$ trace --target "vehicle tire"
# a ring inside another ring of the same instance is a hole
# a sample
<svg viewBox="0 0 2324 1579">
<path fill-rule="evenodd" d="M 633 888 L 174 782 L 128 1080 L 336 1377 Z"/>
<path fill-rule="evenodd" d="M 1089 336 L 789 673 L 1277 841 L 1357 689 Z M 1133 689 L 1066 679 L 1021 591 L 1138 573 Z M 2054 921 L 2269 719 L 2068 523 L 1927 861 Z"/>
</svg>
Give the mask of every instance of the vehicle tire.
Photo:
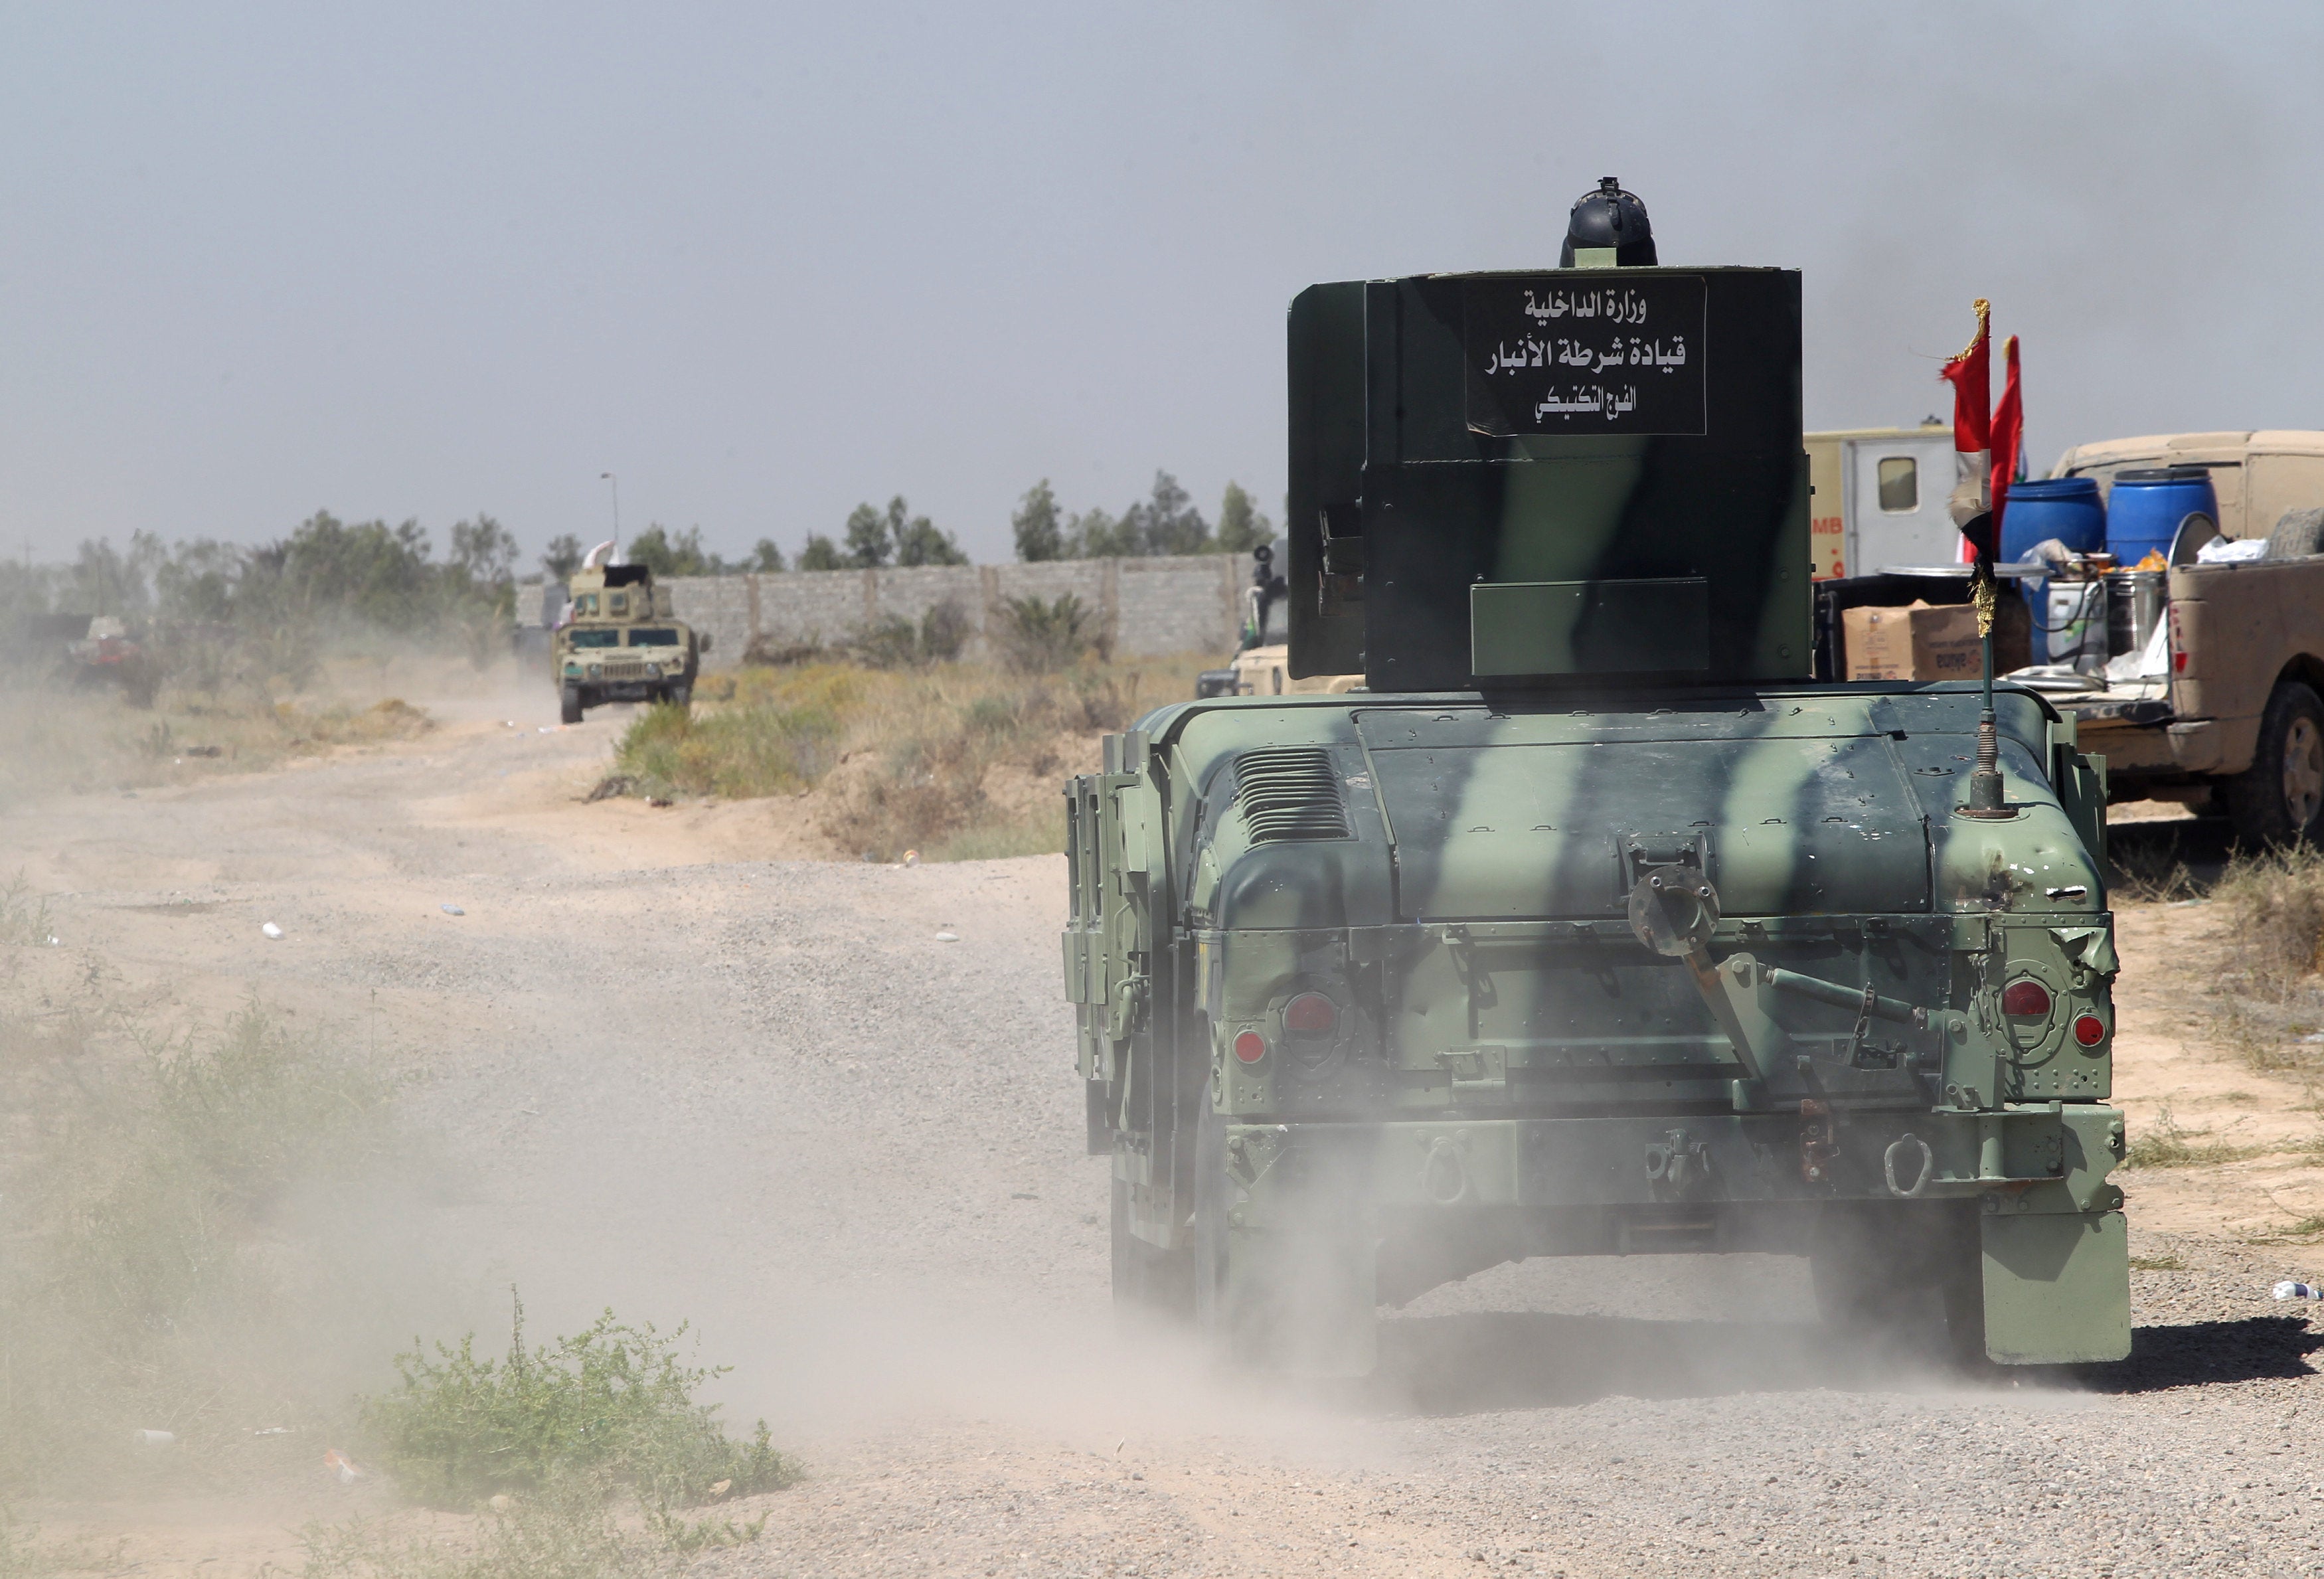
<svg viewBox="0 0 2324 1579">
<path fill-rule="evenodd" d="M 2264 558 L 2269 560 L 2298 559 L 2324 554 L 2324 507 L 2290 510 L 2281 517 L 2271 533 Z"/>
<path fill-rule="evenodd" d="M 2237 840 L 2249 846 L 2282 846 L 2304 841 L 2316 843 L 2324 816 L 2324 702 L 2310 687 L 2300 681 L 2287 680 L 2276 684 L 2263 715 L 2253 762 L 2246 771 L 2222 782 L 2223 799 Z"/>
<path fill-rule="evenodd" d="M 669 687 L 664 694 L 664 699 L 682 711 L 690 711 L 692 681 L 685 681 Z"/>
<path fill-rule="evenodd" d="M 1196 1327 L 1218 1357 L 1246 1367 L 1311 1376 L 1345 1377 L 1369 1374 L 1376 1365 L 1376 1244 L 1351 1204 L 1357 1196 L 1352 1179 L 1326 1171 L 1296 1197 L 1271 1196 L 1268 1206 L 1289 1226 L 1272 1225 L 1237 1246 L 1231 1212 L 1247 1196 L 1230 1171 L 1225 1121 L 1213 1111 L 1208 1083 L 1202 1093 L 1194 1152 L 1193 1305 Z"/>
<path fill-rule="evenodd" d="M 1220 1352 L 1233 1350 L 1227 1291 L 1229 1222 L 1232 1188 L 1228 1174 L 1224 1120 L 1214 1111 L 1213 1087 L 1206 1080 L 1200 1095 L 1194 1154 L 1194 1185 L 1192 1215 L 1192 1300 L 1194 1323 L 1200 1334 Z"/>
<path fill-rule="evenodd" d="M 560 718 L 565 725 L 575 725 L 583 722 L 584 709 L 581 687 L 567 681 L 560 687 Z"/>
</svg>

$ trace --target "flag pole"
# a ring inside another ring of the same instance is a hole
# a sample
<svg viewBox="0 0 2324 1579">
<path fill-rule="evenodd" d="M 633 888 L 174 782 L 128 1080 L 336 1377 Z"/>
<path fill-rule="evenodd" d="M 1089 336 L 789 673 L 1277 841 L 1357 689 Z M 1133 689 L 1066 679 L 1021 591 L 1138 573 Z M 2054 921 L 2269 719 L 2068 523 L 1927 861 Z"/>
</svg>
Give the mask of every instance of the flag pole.
<svg viewBox="0 0 2324 1579">
<path fill-rule="evenodd" d="M 1992 628 L 1997 600 L 1992 565 L 1980 546 L 1973 568 L 1973 593 L 1980 639 L 1981 666 L 1981 698 L 1975 764 L 1969 780 L 1968 801 L 1957 809 L 1960 815 L 1971 818 L 1999 819 L 2015 816 L 2004 802 L 2004 781 L 1997 764 L 1997 725 L 1993 691 L 1994 666 Z"/>
<path fill-rule="evenodd" d="M 1997 721 L 1994 696 L 1994 626 L 1997 598 L 1994 561 L 1998 550 L 2000 520 L 2022 439 L 2022 411 L 2018 383 L 2017 343 L 2013 336 L 2006 346 L 2008 378 L 1999 411 L 1990 406 L 1989 362 L 1989 302 L 1980 297 L 1973 304 L 1978 330 L 1968 346 L 1946 364 L 1941 374 L 1955 389 L 1955 445 L 1961 473 L 1948 510 L 1971 551 L 1973 599 L 1980 643 L 1980 701 L 1976 756 L 1966 802 L 1956 808 L 1957 816 L 2000 820 L 2015 815 L 2006 802 L 2004 780 L 1998 766 Z"/>
</svg>

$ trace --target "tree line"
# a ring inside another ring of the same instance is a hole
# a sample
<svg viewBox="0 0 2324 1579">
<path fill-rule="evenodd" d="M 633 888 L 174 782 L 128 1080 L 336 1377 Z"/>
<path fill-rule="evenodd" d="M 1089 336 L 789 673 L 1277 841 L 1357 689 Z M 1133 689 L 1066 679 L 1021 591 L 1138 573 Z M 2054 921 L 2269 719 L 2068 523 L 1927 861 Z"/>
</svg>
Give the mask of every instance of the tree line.
<svg viewBox="0 0 2324 1579">
<path fill-rule="evenodd" d="M 1149 494 L 1117 515 L 1099 507 L 1077 512 L 1065 511 L 1046 477 L 1025 494 L 1010 519 L 1016 558 L 1028 562 L 1078 559 L 1246 552 L 1271 540 L 1276 530 L 1248 492 L 1233 482 L 1227 484 L 1214 528 L 1171 474 L 1157 470 Z M 622 544 L 623 559 L 650 568 L 657 577 L 696 577 L 736 574 L 964 565 L 972 562 L 953 533 L 941 530 L 898 494 L 882 508 L 865 503 L 853 510 L 837 536 L 811 531 L 793 560 L 770 538 L 761 538 L 749 554 L 731 561 L 705 545 L 698 526 L 678 531 L 654 522 Z M 577 536 L 568 533 L 551 540 L 540 559 L 544 574 L 555 581 L 568 579 L 586 553 Z"/>
<path fill-rule="evenodd" d="M 484 512 L 454 523 L 440 559 L 429 532 L 415 520 L 347 522 L 319 510 L 281 540 L 251 547 L 204 537 L 168 545 L 154 532 L 136 532 L 123 549 L 106 538 L 82 541 L 69 563 L 0 567 L 0 619 L 41 613 L 89 614 L 168 623 L 254 626 L 350 619 L 395 632 L 475 627 L 512 610 L 519 549 L 510 531 Z M 1023 561 L 1247 551 L 1270 540 L 1275 529 L 1240 485 L 1228 483 L 1213 527 L 1171 474 L 1158 470 L 1148 495 L 1117 515 L 1101 508 L 1065 511 L 1047 478 L 1028 490 L 1010 518 L 1016 556 Z M 859 504 L 836 535 L 811 532 L 793 560 L 770 539 L 761 539 L 749 554 L 730 561 L 705 546 L 699 527 L 675 531 L 656 522 L 628 540 L 624 557 L 667 577 L 968 564 L 957 540 L 898 495 L 882 507 Z M 577 569 L 586 551 L 575 533 L 552 538 L 540 561 L 544 574 L 561 582 Z"/>
<path fill-rule="evenodd" d="M 167 545 L 154 532 L 136 532 L 124 549 L 106 539 L 82 541 L 69 564 L 17 566 L 0 575 L 0 614 L 80 614 L 182 625 L 279 625 L 326 617 L 357 620 L 390 631 L 428 630 L 503 614 L 512 605 L 518 545 L 507 529 L 487 513 L 456 522 L 450 530 L 449 552 L 438 559 L 429 533 L 417 521 L 348 522 L 319 511 L 281 540 L 253 547 L 201 538 Z"/>
</svg>

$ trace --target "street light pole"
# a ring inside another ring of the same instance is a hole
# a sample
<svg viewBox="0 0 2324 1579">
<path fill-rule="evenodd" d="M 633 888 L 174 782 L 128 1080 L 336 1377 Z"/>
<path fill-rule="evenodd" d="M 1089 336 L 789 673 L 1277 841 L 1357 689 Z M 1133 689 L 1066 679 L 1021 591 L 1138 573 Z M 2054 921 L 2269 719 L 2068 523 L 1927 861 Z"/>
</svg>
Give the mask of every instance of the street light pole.
<svg viewBox="0 0 2324 1579">
<path fill-rule="evenodd" d="M 618 478 L 616 475 L 609 471 L 601 473 L 601 480 L 607 480 L 611 485 L 613 528 L 613 556 L 618 557 L 620 535 L 618 494 Z"/>
</svg>

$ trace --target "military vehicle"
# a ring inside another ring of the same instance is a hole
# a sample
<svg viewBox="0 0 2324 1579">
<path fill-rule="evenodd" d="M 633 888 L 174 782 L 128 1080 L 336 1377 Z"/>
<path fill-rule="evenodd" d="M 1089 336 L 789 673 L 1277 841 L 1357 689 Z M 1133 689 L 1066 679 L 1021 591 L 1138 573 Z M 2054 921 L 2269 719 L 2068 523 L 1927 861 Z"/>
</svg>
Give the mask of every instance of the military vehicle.
<svg viewBox="0 0 2324 1579">
<path fill-rule="evenodd" d="M 586 709 L 609 700 L 662 702 L 688 707 L 702 654 L 710 650 L 710 638 L 672 616 L 669 589 L 655 587 L 649 567 L 603 563 L 611 544 L 595 549 L 569 581 L 570 607 L 566 620 L 554 632 L 551 669 L 559 688 L 563 723 L 581 723 Z"/>
<path fill-rule="evenodd" d="M 1195 697 L 1345 692 L 1359 688 L 1363 678 L 1359 674 L 1291 678 L 1283 599 L 1286 583 L 1282 574 L 1274 568 L 1278 545 L 1261 544 L 1252 551 L 1253 582 L 1245 591 L 1245 611 L 1240 648 L 1226 668 L 1200 671 L 1196 679 Z"/>
<path fill-rule="evenodd" d="M 1289 308 L 1289 649 L 1294 676 L 1360 671 L 1368 691 L 1181 701 L 1105 740 L 1102 769 L 1066 786 L 1071 902 L 1063 946 L 1092 1153 L 1111 1157 L 1114 1297 L 1129 1311 L 1184 1316 L 1245 1361 L 1307 1372 L 1357 1374 L 1374 1364 L 1378 1307 L 1522 1257 L 1751 1251 L 1799 1255 L 1829 1319 L 1929 1352 L 2012 1364 L 2121 1359 L 2129 1350 L 2122 1112 L 2108 1104 L 2116 963 L 2102 874 L 2104 771 L 2042 697 L 2002 687 L 1982 740 L 1978 685 L 1812 679 L 1809 487 L 1801 417 L 1801 277 L 1776 268 L 1659 266 L 1638 201 L 1612 182 L 1577 203 L 1559 269 L 1318 284 Z"/>
</svg>

